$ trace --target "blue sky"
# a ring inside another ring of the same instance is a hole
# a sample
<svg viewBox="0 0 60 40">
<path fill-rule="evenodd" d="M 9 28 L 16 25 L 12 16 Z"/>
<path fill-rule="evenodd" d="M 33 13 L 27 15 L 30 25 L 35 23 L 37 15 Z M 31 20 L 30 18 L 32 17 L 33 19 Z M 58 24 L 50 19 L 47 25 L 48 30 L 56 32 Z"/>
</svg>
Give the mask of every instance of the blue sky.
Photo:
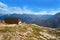
<svg viewBox="0 0 60 40">
<path fill-rule="evenodd" d="M 1 8 L 0 8 L 0 13 L 2 11 L 2 13 L 6 11 L 6 13 L 14 13 L 15 12 L 15 13 L 20 13 L 20 14 L 26 13 L 26 14 L 55 14 L 55 13 L 60 12 L 60 0 L 0 0 L 0 6 L 3 6 L 3 10 L 1 10 Z M 4 7 L 6 7 L 5 10 Z M 7 10 L 7 11 L 6 10 Z"/>
</svg>

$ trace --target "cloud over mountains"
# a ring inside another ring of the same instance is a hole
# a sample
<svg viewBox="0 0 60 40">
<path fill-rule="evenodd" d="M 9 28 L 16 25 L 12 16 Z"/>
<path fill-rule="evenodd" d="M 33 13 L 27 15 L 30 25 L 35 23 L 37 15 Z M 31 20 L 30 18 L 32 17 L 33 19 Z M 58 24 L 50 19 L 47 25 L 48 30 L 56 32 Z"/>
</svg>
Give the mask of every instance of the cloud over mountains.
<svg viewBox="0 0 60 40">
<path fill-rule="evenodd" d="M 40 11 L 36 12 L 29 9 L 28 8 L 27 6 L 22 7 L 24 8 L 16 7 L 10 7 L 7 5 L 1 2 L 0 3 L 0 15 L 1 13 L 4 14 L 10 14 L 14 13 L 21 14 L 33 14 L 40 15 L 38 14 L 42 15 L 49 14 L 54 14 L 58 12 L 60 12 L 60 10 L 54 10 L 54 9 L 48 12 L 47 10 Z"/>
</svg>

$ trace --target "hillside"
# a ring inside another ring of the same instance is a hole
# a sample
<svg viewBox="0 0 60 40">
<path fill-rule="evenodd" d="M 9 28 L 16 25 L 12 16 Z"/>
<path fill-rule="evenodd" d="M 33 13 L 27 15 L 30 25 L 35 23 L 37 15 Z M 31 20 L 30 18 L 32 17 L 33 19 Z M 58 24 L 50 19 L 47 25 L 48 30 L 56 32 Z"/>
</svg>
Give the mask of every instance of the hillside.
<svg viewBox="0 0 60 40">
<path fill-rule="evenodd" d="M 43 23 L 43 26 L 47 26 L 48 28 L 48 26 L 54 28 L 60 28 L 60 12 L 57 13 L 48 19 Z"/>
<path fill-rule="evenodd" d="M 0 40 L 60 40 L 60 31 L 58 29 L 54 29 L 41 26 L 39 26 L 35 24 L 29 24 L 23 23 L 19 25 L 13 24 L 8 24 L 10 25 L 6 24 L 0 24 Z"/>
</svg>

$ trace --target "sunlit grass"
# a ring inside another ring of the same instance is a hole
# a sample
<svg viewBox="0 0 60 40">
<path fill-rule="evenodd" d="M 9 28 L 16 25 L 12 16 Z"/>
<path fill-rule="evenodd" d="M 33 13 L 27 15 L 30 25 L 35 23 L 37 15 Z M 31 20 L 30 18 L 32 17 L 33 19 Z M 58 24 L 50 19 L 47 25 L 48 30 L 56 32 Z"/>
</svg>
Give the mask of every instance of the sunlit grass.
<svg viewBox="0 0 60 40">
<path fill-rule="evenodd" d="M 20 40 L 33 40 L 35 38 L 40 40 L 45 40 L 40 37 L 41 35 L 43 38 L 48 39 L 42 35 L 39 32 L 45 32 L 51 35 L 57 35 L 58 36 L 59 34 L 54 34 L 54 32 L 49 30 L 47 28 L 44 28 L 44 27 L 39 27 L 35 25 L 32 25 L 32 24 L 26 24 L 26 23 L 24 23 L 20 25 L 17 25 L 13 27 L 8 27 L 8 26 L 5 26 L 5 27 L 0 27 L 0 33 L 10 33 L 12 36 L 13 34 L 17 36 L 17 31 L 19 33 L 18 36 L 20 37 Z M 11 36 L 8 35 L 5 35 L 3 36 L 4 39 L 7 40 L 8 37 L 8 40 L 11 40 Z M 25 35 L 24 33 L 26 33 L 27 35 Z M 44 30 L 47 30 L 47 31 L 44 31 Z M 26 37 L 26 38 L 23 38 Z M 22 33 L 20 34 L 20 33 Z M 24 34 L 24 35 L 23 34 Z M 25 35 L 25 36 L 24 35 Z M 9 37 L 8 36 L 9 36 Z M 21 37 L 20 36 L 21 36 Z"/>
</svg>

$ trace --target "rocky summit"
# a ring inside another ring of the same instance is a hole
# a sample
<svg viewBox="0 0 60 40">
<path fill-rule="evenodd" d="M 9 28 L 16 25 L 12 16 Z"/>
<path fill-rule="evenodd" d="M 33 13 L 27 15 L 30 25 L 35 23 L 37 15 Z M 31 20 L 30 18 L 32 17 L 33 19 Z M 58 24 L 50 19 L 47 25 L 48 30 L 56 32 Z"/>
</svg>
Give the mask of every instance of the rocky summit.
<svg viewBox="0 0 60 40">
<path fill-rule="evenodd" d="M 54 29 L 56 28 L 51 28 L 35 25 L 37 24 L 29 24 L 23 23 L 19 25 L 15 24 L 0 24 L 0 40 L 60 40 L 60 29 L 58 28 Z"/>
</svg>

